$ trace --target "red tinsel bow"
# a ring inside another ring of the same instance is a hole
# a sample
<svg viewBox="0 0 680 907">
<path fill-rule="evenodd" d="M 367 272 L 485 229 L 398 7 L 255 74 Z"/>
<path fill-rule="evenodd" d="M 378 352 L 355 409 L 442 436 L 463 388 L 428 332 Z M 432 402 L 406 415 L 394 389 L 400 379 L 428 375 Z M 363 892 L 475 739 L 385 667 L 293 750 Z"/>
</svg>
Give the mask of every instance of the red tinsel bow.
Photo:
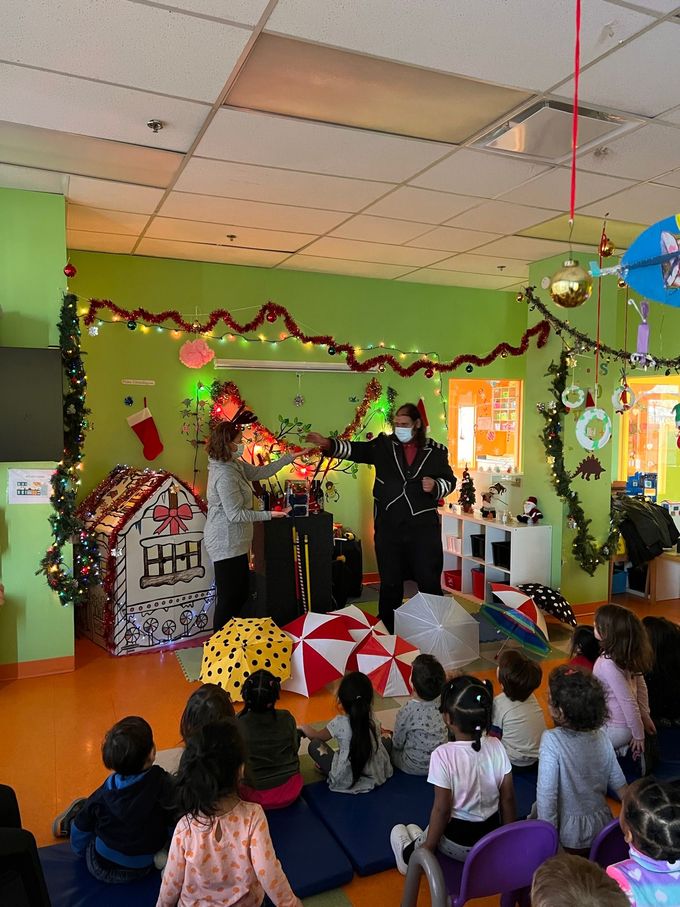
<svg viewBox="0 0 680 907">
<path fill-rule="evenodd" d="M 183 521 L 192 519 L 192 510 L 189 504 L 184 503 L 177 508 L 170 508 L 164 505 L 156 505 L 153 510 L 152 516 L 154 521 L 163 523 L 155 530 L 154 534 L 161 534 L 168 525 L 170 528 L 170 534 L 177 534 L 180 532 L 186 532 L 188 528 Z"/>
</svg>

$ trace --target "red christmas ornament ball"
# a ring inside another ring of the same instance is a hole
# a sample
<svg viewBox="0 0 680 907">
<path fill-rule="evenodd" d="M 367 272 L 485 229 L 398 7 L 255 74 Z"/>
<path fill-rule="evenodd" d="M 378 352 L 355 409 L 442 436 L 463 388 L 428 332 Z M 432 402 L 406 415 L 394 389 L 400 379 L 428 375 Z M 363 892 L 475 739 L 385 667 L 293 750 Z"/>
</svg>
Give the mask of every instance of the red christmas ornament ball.
<svg viewBox="0 0 680 907">
<path fill-rule="evenodd" d="M 75 266 L 69 262 L 64 268 L 63 271 L 64 275 L 69 279 L 75 277 L 77 273 L 77 270 Z"/>
<path fill-rule="evenodd" d="M 273 323 L 275 322 L 277 317 L 275 313 L 271 312 L 267 312 L 266 318 L 269 323 Z"/>
<path fill-rule="evenodd" d="M 434 375 L 434 370 L 431 368 L 427 368 L 424 373 L 426 378 L 431 379 Z"/>
<path fill-rule="evenodd" d="M 370 441 L 371 440 L 372 440 L 374 436 L 372 432 L 367 432 L 366 435 L 366 439 Z"/>
</svg>

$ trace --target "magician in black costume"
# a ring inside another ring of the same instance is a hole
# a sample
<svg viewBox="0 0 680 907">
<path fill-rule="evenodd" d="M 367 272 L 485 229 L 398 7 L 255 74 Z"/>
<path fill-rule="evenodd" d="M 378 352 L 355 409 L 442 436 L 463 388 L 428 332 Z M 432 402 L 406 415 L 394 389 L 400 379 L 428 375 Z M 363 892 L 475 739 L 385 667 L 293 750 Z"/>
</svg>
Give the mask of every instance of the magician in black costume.
<svg viewBox="0 0 680 907">
<path fill-rule="evenodd" d="M 375 550 L 380 577 L 379 614 L 390 634 L 394 631 L 394 610 L 402 604 L 404 579 L 414 579 L 420 592 L 441 595 L 441 575 L 443 567 L 443 552 L 437 503 L 454 490 L 456 481 L 448 461 L 447 447 L 427 437 L 420 409 L 409 402 L 399 407 L 394 418 L 394 433 L 389 435 L 382 433 L 370 441 L 352 442 L 311 433 L 307 437 L 307 442 L 320 448 L 326 456 L 374 465 L 376 472 L 373 491 L 374 501 Z"/>
</svg>

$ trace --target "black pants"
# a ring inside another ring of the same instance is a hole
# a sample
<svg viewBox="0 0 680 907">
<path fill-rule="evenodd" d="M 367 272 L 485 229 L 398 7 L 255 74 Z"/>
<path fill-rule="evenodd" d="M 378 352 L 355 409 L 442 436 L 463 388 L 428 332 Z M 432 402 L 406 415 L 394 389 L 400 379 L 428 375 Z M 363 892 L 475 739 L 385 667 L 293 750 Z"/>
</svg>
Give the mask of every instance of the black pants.
<svg viewBox="0 0 680 907">
<path fill-rule="evenodd" d="M 250 578 L 248 554 L 245 554 L 213 562 L 217 597 L 214 615 L 214 631 L 220 630 L 231 618 L 239 616 L 248 598 Z"/>
<path fill-rule="evenodd" d="M 379 614 L 388 631 L 392 633 L 394 629 L 394 610 L 402 604 L 404 579 L 414 579 L 420 592 L 442 595 L 441 580 L 443 565 L 443 552 L 439 520 L 435 512 L 420 519 L 414 518 L 407 521 L 392 522 L 387 515 L 377 514 L 375 526 L 375 549 L 380 578 Z"/>
<path fill-rule="evenodd" d="M 0 903 L 5 907 L 50 907 L 50 900 L 39 859 L 35 839 L 31 833 L 21 829 L 20 814 L 14 790 L 4 785 L 0 785 Z"/>
</svg>

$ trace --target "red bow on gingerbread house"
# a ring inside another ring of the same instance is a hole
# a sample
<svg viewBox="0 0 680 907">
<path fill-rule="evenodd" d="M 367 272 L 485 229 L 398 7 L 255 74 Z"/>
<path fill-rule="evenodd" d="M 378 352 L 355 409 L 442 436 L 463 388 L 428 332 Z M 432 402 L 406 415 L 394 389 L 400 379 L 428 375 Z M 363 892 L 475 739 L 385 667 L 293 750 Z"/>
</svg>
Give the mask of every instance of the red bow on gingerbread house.
<svg viewBox="0 0 680 907">
<path fill-rule="evenodd" d="M 154 521 L 162 523 L 155 531 L 154 534 L 161 534 L 166 527 L 170 526 L 170 534 L 173 535 L 189 530 L 183 520 L 190 520 L 193 515 L 192 510 L 189 504 L 183 503 L 177 507 L 161 505 L 156 505 L 153 509 L 152 516 Z"/>
</svg>

